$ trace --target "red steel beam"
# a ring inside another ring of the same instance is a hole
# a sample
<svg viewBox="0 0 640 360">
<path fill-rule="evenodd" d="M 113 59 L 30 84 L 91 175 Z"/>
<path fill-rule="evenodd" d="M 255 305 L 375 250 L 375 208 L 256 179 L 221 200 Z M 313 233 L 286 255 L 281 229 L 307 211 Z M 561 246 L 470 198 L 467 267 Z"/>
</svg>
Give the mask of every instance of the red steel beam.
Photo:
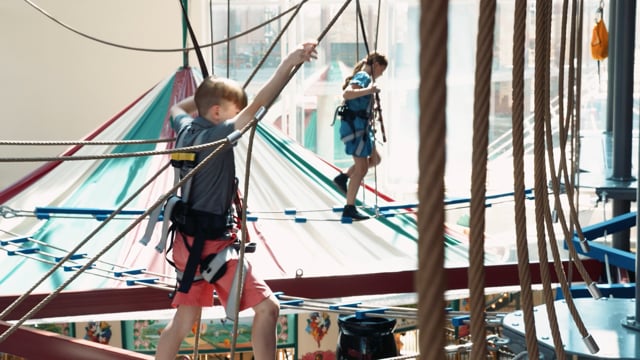
<svg viewBox="0 0 640 360">
<path fill-rule="evenodd" d="M 288 295 L 316 299 L 356 296 L 378 295 L 415 292 L 415 271 L 402 271 L 396 272 L 320 277 L 316 277 L 268 280 L 267 282 L 274 291 L 282 292 Z M 167 291 L 142 286 L 127 288 L 61 292 L 34 316 L 40 318 L 86 315 L 112 313 L 166 309 L 171 306 Z M 520 284 L 516 264 L 485 266 L 485 287 L 515 286 Z M 468 289 L 467 268 L 446 268 L 447 290 Z M 48 294 L 35 294 L 28 297 L 2 320 L 18 320 L 36 306 Z M 601 274 L 602 264 L 594 260 L 582 261 L 592 279 L 597 281 Z M 533 284 L 541 284 L 540 263 L 530 263 Z M 0 309 L 6 309 L 18 296 L 0 296 Z M 552 281 L 557 282 L 552 264 L 548 264 L 553 277 Z M 573 273 L 577 277 L 572 281 L 580 283 L 579 273 L 574 269 Z M 569 265 L 564 261 L 565 272 Z"/>
<path fill-rule="evenodd" d="M 164 309 L 171 305 L 166 291 L 148 287 L 133 287 L 122 289 L 103 289 L 73 292 L 62 292 L 35 315 L 39 318 L 73 316 Z M 288 295 L 309 298 L 326 298 L 415 292 L 415 271 L 400 272 L 309 278 L 281 279 L 268 281 L 269 286 L 276 291 L 281 291 Z M 119 360 L 152 359 L 150 356 L 109 346 L 29 328 L 21 327 L 0 344 L 0 353 L 7 353 L 27 358 L 45 358 L 49 360 L 61 360 L 82 358 Z M 485 287 L 515 286 L 519 284 L 518 272 L 516 264 L 491 265 L 485 268 Z M 446 268 L 447 290 L 468 288 L 467 268 Z M 9 319 L 17 319 L 22 317 L 42 300 L 47 294 L 30 295 L 6 317 Z M 592 279 L 599 279 L 603 264 L 594 260 L 582 261 Z M 531 263 L 532 283 L 540 284 L 540 263 Z M 6 309 L 18 296 L 0 297 L 0 309 Z M 0 332 L 6 331 L 10 324 L 0 320 Z M 569 266 L 566 261 L 563 265 L 566 272 Z M 555 275 L 550 263 L 551 273 Z"/>
<path fill-rule="evenodd" d="M 109 360 L 153 360 L 153 356 L 141 354 L 136 352 L 85 340 L 72 338 L 50 332 L 24 327 L 20 327 L 5 340 L 0 345 L 0 352 L 31 359 L 63 360 L 76 359 Z M 12 325 L 8 323 L 0 321 L 0 332 L 4 332 Z"/>
</svg>

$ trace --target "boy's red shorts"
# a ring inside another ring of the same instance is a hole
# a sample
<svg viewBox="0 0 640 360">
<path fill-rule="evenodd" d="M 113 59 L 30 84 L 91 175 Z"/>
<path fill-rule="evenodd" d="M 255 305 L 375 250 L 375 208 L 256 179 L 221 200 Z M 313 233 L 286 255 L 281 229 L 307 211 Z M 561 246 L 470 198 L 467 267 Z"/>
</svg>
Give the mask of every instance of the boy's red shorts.
<svg viewBox="0 0 640 360">
<path fill-rule="evenodd" d="M 172 306 L 176 307 L 180 305 L 203 306 L 213 306 L 214 294 L 215 290 L 223 306 L 227 306 L 227 302 L 237 268 L 238 260 L 230 260 L 227 264 L 227 269 L 225 274 L 213 284 L 210 283 L 205 280 L 194 281 L 188 293 L 176 292 L 172 302 Z M 244 276 L 245 280 L 240 303 L 240 311 L 253 307 L 261 302 L 272 294 L 271 290 L 263 280 L 254 276 L 250 262 Z M 177 232 L 173 244 L 173 260 L 177 268 L 183 271 L 186 264 L 189 254 L 188 250 L 185 245 L 183 235 Z M 202 255 L 203 259 L 209 254 L 216 253 L 233 243 L 233 240 L 227 241 L 213 241 L 207 240 Z M 189 236 L 185 236 L 190 247 L 194 238 Z M 196 275 L 201 274 L 198 270 Z"/>
</svg>

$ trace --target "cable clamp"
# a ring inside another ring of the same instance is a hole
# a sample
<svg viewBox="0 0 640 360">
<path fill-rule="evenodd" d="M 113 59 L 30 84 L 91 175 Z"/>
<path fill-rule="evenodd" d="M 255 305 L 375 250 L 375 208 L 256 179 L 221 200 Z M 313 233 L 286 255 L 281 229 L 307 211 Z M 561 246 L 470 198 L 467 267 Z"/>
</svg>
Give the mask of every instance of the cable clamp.
<svg viewBox="0 0 640 360">
<path fill-rule="evenodd" d="M 7 206 L 3 205 L 0 205 L 0 215 L 5 218 L 7 219 L 16 217 L 17 216 L 17 212 L 11 208 Z"/>
</svg>

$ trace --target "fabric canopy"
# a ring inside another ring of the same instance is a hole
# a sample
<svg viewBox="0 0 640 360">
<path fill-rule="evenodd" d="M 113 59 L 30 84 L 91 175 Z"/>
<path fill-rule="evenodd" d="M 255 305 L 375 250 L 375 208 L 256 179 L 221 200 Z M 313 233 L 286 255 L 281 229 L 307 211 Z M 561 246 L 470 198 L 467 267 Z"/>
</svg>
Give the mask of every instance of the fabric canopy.
<svg viewBox="0 0 640 360">
<path fill-rule="evenodd" d="M 87 260 L 99 255 L 99 259 L 63 289 L 76 291 L 129 287 L 146 283 L 167 286 L 174 284 L 174 270 L 155 248 L 162 229 L 159 221 L 152 239 L 147 246 L 140 243 L 148 218 L 142 221 L 130 231 L 125 231 L 135 220 L 173 186 L 173 169 L 159 170 L 168 163 L 168 155 L 142 156 L 115 156 L 135 152 L 161 150 L 172 147 L 172 142 L 108 145 L 78 145 L 63 153 L 75 157 L 111 154 L 114 158 L 48 162 L 15 184 L 0 192 L 0 204 L 13 215 L 0 218 L 1 242 L 0 261 L 0 295 L 20 294 L 30 289 L 42 279 L 34 293 L 48 293 L 61 287 Z M 395 202 L 370 188 L 363 188 L 364 210 L 375 216 L 368 220 L 350 224 L 339 221 L 345 197 L 331 184 L 338 168 L 301 146 L 270 125 L 279 115 L 273 106 L 258 127 L 250 156 L 249 189 L 246 197 L 249 214 L 248 230 L 251 240 L 257 243 L 257 251 L 247 255 L 257 271 L 269 280 L 311 278 L 416 271 L 418 233 L 414 209 L 398 207 Z M 168 108 L 174 103 L 191 94 L 202 77 L 197 70 L 182 68 L 161 82 L 85 139 L 94 142 L 120 140 L 168 139 L 175 136 L 168 125 Z M 463 240 L 466 235 L 447 232 L 445 236 L 447 266 L 467 266 L 467 247 Z M 241 191 L 244 187 L 249 140 L 248 133 L 236 145 L 237 172 Z M 125 208 L 130 214 L 121 214 L 105 224 L 104 217 L 140 191 Z M 51 208 L 58 210 L 88 209 L 101 214 L 86 216 L 48 212 Z M 51 269 L 75 248 L 74 256 L 50 274 Z M 328 280 L 320 286 L 331 288 Z M 380 213 L 387 205 L 391 210 Z"/>
</svg>

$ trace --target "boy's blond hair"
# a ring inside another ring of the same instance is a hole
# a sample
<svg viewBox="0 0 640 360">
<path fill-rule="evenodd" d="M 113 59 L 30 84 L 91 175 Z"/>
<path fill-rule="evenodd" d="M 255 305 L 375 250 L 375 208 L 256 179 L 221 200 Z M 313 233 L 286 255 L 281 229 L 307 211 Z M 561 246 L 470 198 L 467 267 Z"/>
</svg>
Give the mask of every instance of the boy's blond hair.
<svg viewBox="0 0 640 360">
<path fill-rule="evenodd" d="M 195 92 L 194 99 L 198 112 L 199 116 L 205 116 L 211 107 L 216 105 L 220 105 L 222 100 L 230 101 L 237 105 L 240 110 L 246 107 L 248 101 L 246 93 L 242 87 L 235 81 L 225 78 L 218 78 L 214 76 L 210 76 L 203 80 L 203 81 Z"/>
</svg>

